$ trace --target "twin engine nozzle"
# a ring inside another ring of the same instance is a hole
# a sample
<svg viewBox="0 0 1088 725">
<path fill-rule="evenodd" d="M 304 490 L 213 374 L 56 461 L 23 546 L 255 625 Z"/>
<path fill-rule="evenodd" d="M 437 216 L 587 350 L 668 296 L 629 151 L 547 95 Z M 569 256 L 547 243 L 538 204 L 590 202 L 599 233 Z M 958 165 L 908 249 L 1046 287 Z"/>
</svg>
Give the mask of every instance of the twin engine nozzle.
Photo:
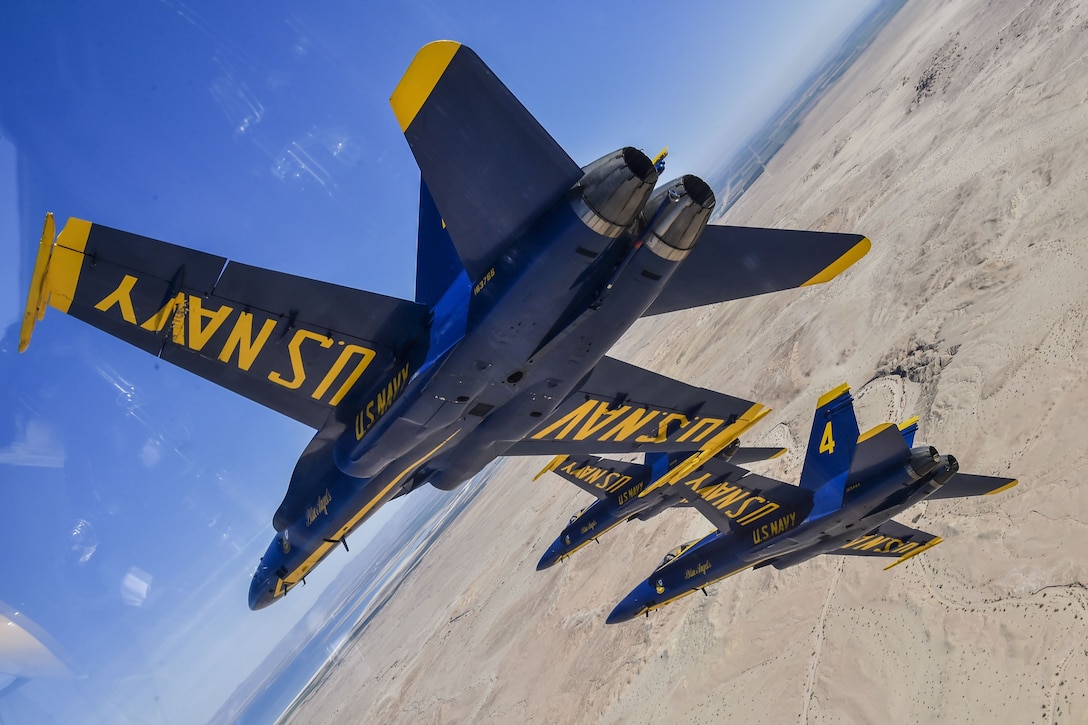
<svg viewBox="0 0 1088 725">
<path fill-rule="evenodd" d="M 920 478 L 931 474 L 931 482 L 937 487 L 945 484 L 959 471 L 959 465 L 954 456 L 949 455 L 941 456 L 933 446 L 913 448 L 909 464 L 912 471 Z"/>
<path fill-rule="evenodd" d="M 643 152 L 627 146 L 584 167 L 584 176 L 572 191 L 571 200 L 576 212 L 585 224 L 602 236 L 617 237 L 637 223 L 642 213 L 641 240 L 657 255 L 672 261 L 682 260 L 694 245 L 708 221 L 715 204 L 714 194 L 704 181 L 693 175 L 685 175 L 650 196 L 659 176 L 654 164 Z"/>
</svg>

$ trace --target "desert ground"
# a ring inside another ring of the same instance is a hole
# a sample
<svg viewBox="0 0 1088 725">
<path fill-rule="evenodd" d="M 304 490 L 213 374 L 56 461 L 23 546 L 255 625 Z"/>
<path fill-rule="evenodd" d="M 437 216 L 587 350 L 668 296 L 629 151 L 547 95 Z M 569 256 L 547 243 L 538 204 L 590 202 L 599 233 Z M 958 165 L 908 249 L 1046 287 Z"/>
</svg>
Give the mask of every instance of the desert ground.
<svg viewBox="0 0 1088 725">
<path fill-rule="evenodd" d="M 1018 477 L 1021 485 L 999 495 L 919 504 L 899 520 L 944 537 L 945 543 L 885 573 L 882 560 L 823 556 L 782 572 L 769 567 L 737 575 L 641 619 L 610 627 L 603 622 L 614 604 L 647 575 L 670 547 L 707 533 L 711 526 L 692 511 L 671 510 L 647 523 L 626 523 L 562 564 L 540 573 L 534 567 L 549 543 L 590 496 L 552 475 L 530 481 L 547 459 L 512 460 L 428 554 L 391 602 L 290 720 L 297 723 L 474 722 L 690 722 L 1088 722 L 1088 159 L 1088 2 L 911 0 L 812 113 L 723 222 L 728 224 L 859 232 L 873 239 L 871 254 L 828 285 L 643 320 L 614 349 L 614 356 L 693 383 L 746 397 L 776 408 L 744 440 L 748 445 L 787 445 L 791 453 L 753 470 L 796 482 L 816 398 L 841 382 L 851 383 L 861 428 L 920 415 L 919 441 L 956 456 L 965 472 Z"/>
</svg>

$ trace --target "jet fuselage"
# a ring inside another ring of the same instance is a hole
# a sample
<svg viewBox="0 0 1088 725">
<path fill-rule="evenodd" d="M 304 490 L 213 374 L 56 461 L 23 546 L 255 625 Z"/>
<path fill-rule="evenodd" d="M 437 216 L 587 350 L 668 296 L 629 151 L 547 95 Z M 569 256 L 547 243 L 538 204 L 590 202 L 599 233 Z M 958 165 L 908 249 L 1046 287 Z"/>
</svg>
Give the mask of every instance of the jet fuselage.
<svg viewBox="0 0 1088 725">
<path fill-rule="evenodd" d="M 601 359 L 616 340 L 649 307 L 696 240 L 713 206 L 713 195 L 702 181 L 687 176 L 645 202 L 656 176 L 651 162 L 640 152 L 626 148 L 619 157 L 639 182 L 637 211 L 647 205 L 645 228 L 632 228 L 637 216 L 621 226 L 599 218 L 576 187 L 513 243 L 485 276 L 470 287 L 462 276 L 435 307 L 435 318 L 447 321 L 440 330 L 433 327 L 426 357 L 379 419 L 370 421 L 365 405 L 339 433 L 332 462 L 297 515 L 279 529 L 255 572 L 250 591 L 250 608 L 266 607 L 303 579 L 310 570 L 383 503 L 424 483 L 448 490 L 462 483 L 540 424 Z M 681 204 L 698 208 L 678 250 L 665 243 L 675 212 Z"/>
<path fill-rule="evenodd" d="M 784 508 L 776 512 L 776 520 L 769 524 L 709 534 L 676 557 L 670 557 L 615 607 L 607 621 L 611 623 L 621 622 L 654 610 L 720 580 L 749 568 L 771 564 L 778 568 L 786 568 L 841 547 L 929 496 L 957 472 L 958 465 L 952 456 L 940 456 L 932 446 L 912 449 L 908 462 L 877 471 L 850 486 L 840 508 L 830 513 L 804 516 Z"/>
</svg>

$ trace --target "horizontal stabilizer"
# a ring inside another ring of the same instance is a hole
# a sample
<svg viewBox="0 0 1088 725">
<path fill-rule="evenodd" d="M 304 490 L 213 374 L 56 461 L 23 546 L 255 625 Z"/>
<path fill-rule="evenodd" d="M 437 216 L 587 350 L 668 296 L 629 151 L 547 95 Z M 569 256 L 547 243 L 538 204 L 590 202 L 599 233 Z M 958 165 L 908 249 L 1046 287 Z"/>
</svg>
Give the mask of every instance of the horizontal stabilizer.
<svg viewBox="0 0 1088 725">
<path fill-rule="evenodd" d="M 504 455 L 539 455 L 690 451 L 704 448 L 712 441 L 733 440 L 769 410 L 760 404 L 691 385 L 606 356 L 595 367 L 588 377 L 531 434 L 508 449 Z"/>
<path fill-rule="evenodd" d="M 942 537 L 905 526 L 894 521 L 889 520 L 858 538 L 837 549 L 825 553 L 832 555 L 844 555 L 894 557 L 898 560 L 884 568 L 889 569 L 942 542 Z"/>
<path fill-rule="evenodd" d="M 582 177 L 581 169 L 471 49 L 453 41 L 437 41 L 424 46 L 414 59 L 389 100 L 444 223 L 472 283 L 484 276 L 505 245 L 556 201 Z"/>
<path fill-rule="evenodd" d="M 221 257 L 71 218 L 53 245 L 43 245 L 39 251 L 40 279 L 35 278 L 28 315 L 41 317 L 46 304 L 252 400 L 314 428 L 321 428 L 334 407 L 398 374 L 408 363 L 404 354 L 417 340 L 426 340 L 427 307 L 407 301 L 232 262 Z"/>
<path fill-rule="evenodd" d="M 829 281 L 863 257 L 871 247 L 870 241 L 862 235 L 823 232 L 708 225 L 691 251 L 643 316 L 648 316 Z"/>
<path fill-rule="evenodd" d="M 951 479 L 926 498 L 930 500 L 987 495 L 999 493 L 1011 488 L 1018 484 L 1018 479 L 999 477 L 994 477 L 970 474 L 956 473 Z"/>
</svg>

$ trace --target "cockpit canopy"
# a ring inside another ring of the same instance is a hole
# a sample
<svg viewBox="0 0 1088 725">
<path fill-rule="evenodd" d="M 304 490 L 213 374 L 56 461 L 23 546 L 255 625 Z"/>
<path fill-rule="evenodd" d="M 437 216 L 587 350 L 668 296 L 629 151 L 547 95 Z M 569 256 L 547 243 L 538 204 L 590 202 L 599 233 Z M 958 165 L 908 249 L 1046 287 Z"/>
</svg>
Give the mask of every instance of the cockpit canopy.
<svg viewBox="0 0 1088 725">
<path fill-rule="evenodd" d="M 657 567 L 659 569 L 667 564 L 671 561 L 685 552 L 702 539 L 697 539 L 688 542 L 677 547 L 668 552 Z"/>
</svg>

